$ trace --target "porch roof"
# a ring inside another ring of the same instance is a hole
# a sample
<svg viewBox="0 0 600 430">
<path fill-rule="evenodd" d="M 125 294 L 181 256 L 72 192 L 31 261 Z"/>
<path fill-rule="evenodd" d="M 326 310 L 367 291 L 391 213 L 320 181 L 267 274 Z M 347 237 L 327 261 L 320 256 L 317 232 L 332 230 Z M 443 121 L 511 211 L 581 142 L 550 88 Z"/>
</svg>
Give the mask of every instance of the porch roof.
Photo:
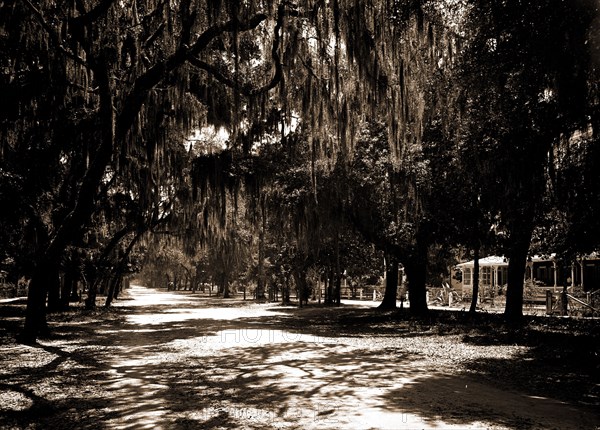
<svg viewBox="0 0 600 430">
<path fill-rule="evenodd" d="M 501 267 L 508 266 L 508 261 L 505 257 L 501 256 L 489 256 L 479 259 L 479 267 L 488 266 L 492 266 Z M 458 264 L 457 267 L 461 268 L 468 267 L 474 267 L 474 260 Z"/>
</svg>

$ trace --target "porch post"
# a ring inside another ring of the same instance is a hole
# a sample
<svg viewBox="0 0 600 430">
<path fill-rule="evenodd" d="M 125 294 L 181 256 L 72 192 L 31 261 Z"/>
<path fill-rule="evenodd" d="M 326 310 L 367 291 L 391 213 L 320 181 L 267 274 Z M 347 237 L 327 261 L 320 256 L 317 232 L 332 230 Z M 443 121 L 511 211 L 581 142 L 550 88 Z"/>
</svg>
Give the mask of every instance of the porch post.
<svg viewBox="0 0 600 430">
<path fill-rule="evenodd" d="M 498 276 L 498 266 L 493 266 L 492 279 L 492 286 L 491 295 L 492 305 L 496 304 L 495 303 L 495 298 L 497 294 Z"/>
<path fill-rule="evenodd" d="M 581 282 L 580 286 L 582 291 L 584 290 L 584 273 L 585 261 L 583 257 L 582 257 L 580 261 L 581 273 Z"/>
<path fill-rule="evenodd" d="M 556 292 L 557 286 L 557 276 L 558 274 L 557 269 L 557 265 L 556 261 L 553 261 L 553 269 L 554 273 L 553 274 L 554 282 L 553 289 L 554 287 L 554 292 Z"/>
<path fill-rule="evenodd" d="M 498 285 L 498 266 L 495 266 L 494 269 L 494 286 L 497 287 Z"/>
<path fill-rule="evenodd" d="M 528 258 L 526 262 L 526 268 L 524 276 L 524 281 L 526 281 L 529 279 L 533 279 L 533 264 Z"/>
</svg>

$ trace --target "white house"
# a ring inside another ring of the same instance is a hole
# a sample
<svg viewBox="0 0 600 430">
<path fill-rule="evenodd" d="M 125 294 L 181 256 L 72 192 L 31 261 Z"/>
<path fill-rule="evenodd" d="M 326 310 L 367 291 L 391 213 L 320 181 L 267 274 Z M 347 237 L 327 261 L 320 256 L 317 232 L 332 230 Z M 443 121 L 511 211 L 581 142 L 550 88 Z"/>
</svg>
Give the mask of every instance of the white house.
<svg viewBox="0 0 600 430">
<path fill-rule="evenodd" d="M 495 256 L 489 256 L 484 258 L 479 259 L 479 287 L 484 291 L 486 290 L 493 291 L 495 287 L 501 287 L 507 284 L 507 279 L 508 261 L 505 257 Z M 472 296 L 474 260 L 456 265 L 462 272 L 462 292 L 463 296 Z"/>
<path fill-rule="evenodd" d="M 600 255 L 593 253 L 581 257 L 566 267 L 560 267 L 553 254 L 545 256 L 535 255 L 527 259 L 525 271 L 525 281 L 531 281 L 533 286 L 546 288 L 551 287 L 556 291 L 566 283 L 568 287 L 578 287 L 585 291 L 592 291 L 600 289 Z M 479 284 L 483 291 L 494 291 L 493 287 L 502 287 L 507 284 L 508 258 L 496 256 L 489 256 L 479 260 L 480 273 Z M 474 260 L 456 265 L 462 272 L 462 289 L 463 295 L 472 295 Z"/>
<path fill-rule="evenodd" d="M 586 292 L 600 289 L 600 255 L 596 253 L 581 256 L 566 266 L 561 266 L 557 261 L 554 254 L 543 256 L 536 255 L 527 259 L 525 279 L 531 279 L 535 286 L 546 287 L 561 288 L 564 284 L 573 288 L 577 287 Z"/>
</svg>

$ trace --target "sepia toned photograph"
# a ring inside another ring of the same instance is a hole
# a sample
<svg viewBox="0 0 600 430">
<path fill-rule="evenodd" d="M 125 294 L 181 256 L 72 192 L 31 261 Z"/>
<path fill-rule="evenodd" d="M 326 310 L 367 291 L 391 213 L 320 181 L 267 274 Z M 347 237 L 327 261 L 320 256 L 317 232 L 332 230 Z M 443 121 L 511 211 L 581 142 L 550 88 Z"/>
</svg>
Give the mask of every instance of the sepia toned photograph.
<svg viewBox="0 0 600 430">
<path fill-rule="evenodd" d="M 0 430 L 188 430 L 199 429 L 300 430 L 600 430 L 600 0 L 0 0 Z"/>
</svg>

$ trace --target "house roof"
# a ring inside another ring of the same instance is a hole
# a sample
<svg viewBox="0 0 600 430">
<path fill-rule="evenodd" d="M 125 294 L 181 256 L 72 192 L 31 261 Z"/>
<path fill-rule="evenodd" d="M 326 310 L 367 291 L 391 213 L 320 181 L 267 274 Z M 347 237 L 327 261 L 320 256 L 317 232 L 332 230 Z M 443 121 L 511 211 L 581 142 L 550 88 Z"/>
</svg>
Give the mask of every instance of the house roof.
<svg viewBox="0 0 600 430">
<path fill-rule="evenodd" d="M 508 266 L 508 261 L 505 257 L 501 256 L 489 256 L 484 258 L 479 259 L 479 266 Z M 458 264 L 457 267 L 474 267 L 474 260 Z"/>
<path fill-rule="evenodd" d="M 552 254 L 540 255 L 537 254 L 530 257 L 530 261 L 536 262 L 549 261 L 554 261 L 556 256 L 556 254 L 554 253 L 550 253 Z"/>
<path fill-rule="evenodd" d="M 508 259 L 503 256 L 489 256 L 479 259 L 479 266 L 490 266 L 503 267 L 508 266 Z M 544 255 L 534 255 L 529 257 L 529 261 L 536 262 L 545 262 L 554 261 L 556 257 L 555 253 Z M 600 259 L 600 252 L 594 252 L 581 257 L 582 260 L 595 260 Z M 474 260 L 470 261 L 464 262 L 456 265 L 455 267 L 461 268 L 466 267 L 474 267 Z"/>
</svg>

